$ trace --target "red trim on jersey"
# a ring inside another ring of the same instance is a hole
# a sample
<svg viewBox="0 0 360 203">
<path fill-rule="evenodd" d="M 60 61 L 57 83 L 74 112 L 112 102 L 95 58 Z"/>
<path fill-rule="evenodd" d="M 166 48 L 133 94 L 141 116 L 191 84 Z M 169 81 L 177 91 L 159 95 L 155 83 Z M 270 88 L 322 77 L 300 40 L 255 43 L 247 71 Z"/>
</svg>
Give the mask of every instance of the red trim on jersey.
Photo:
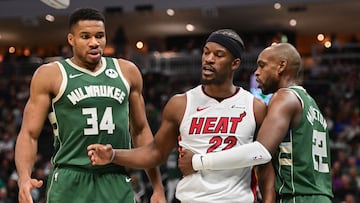
<svg viewBox="0 0 360 203">
<path fill-rule="evenodd" d="M 253 193 L 254 197 L 254 203 L 258 202 L 257 201 L 257 192 L 258 178 L 256 174 L 255 167 L 253 167 L 251 175 L 251 189 Z"/>
</svg>

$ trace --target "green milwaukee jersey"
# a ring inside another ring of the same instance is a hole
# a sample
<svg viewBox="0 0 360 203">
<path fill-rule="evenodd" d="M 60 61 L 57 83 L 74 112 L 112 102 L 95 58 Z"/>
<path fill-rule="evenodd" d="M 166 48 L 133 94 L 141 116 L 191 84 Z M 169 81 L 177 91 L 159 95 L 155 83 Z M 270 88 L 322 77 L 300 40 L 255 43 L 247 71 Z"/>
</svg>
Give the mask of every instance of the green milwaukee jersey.
<svg viewBox="0 0 360 203">
<path fill-rule="evenodd" d="M 323 195 L 333 198 L 330 170 L 330 155 L 329 136 L 326 121 L 313 98 L 300 86 L 292 86 L 287 89 L 290 90 L 296 94 L 302 105 L 302 115 L 300 123 L 295 128 L 290 129 L 287 135 L 280 145 L 279 148 L 273 158 L 273 162 L 276 175 L 276 181 L 275 188 L 278 194 L 283 196 L 310 195 Z"/>
<path fill-rule="evenodd" d="M 115 148 L 122 148 L 126 149 L 130 148 L 129 117 L 129 109 L 128 98 L 130 89 L 128 83 L 121 72 L 117 59 L 103 57 L 101 60 L 102 66 L 98 71 L 92 72 L 84 68 L 77 66 L 68 59 L 57 62 L 60 68 L 62 75 L 62 83 L 58 94 L 52 101 L 52 111 L 49 115 L 49 119 L 52 124 L 55 137 L 54 141 L 55 153 L 51 160 L 56 167 L 70 166 L 88 169 L 106 169 L 118 171 L 119 167 L 113 164 L 109 164 L 104 166 L 92 166 L 87 155 L 87 146 L 95 143 L 106 144 L 110 144 Z"/>
</svg>

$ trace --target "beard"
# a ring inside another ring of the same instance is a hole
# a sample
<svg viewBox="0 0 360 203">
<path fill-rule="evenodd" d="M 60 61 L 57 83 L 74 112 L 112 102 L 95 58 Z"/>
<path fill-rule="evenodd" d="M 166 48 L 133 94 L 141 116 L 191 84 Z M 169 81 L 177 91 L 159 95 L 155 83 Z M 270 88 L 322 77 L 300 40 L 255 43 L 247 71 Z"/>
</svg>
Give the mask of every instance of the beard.
<svg viewBox="0 0 360 203">
<path fill-rule="evenodd" d="M 215 74 L 215 77 L 211 78 L 209 78 L 201 77 L 201 84 L 206 85 L 220 85 L 224 83 L 226 81 L 227 77 L 225 74 L 219 75 L 220 74 Z"/>
<path fill-rule="evenodd" d="M 275 81 L 267 81 L 265 85 L 263 83 L 260 87 L 260 88 L 262 91 L 262 93 L 266 95 L 271 94 L 275 92 L 279 89 L 278 87 L 278 83 Z"/>
</svg>

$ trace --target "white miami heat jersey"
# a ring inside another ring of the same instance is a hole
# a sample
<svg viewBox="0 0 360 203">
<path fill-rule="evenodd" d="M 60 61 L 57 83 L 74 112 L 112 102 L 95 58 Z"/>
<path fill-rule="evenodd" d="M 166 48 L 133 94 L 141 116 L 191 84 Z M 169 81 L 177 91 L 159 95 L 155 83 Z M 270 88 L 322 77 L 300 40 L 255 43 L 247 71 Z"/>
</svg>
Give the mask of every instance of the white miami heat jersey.
<svg viewBox="0 0 360 203">
<path fill-rule="evenodd" d="M 232 96 L 219 102 L 219 101 L 206 95 L 203 91 L 201 85 L 186 92 L 187 100 L 186 108 L 183 119 L 180 125 L 180 131 L 181 135 L 179 141 L 180 148 L 185 148 L 199 154 L 212 153 L 227 149 L 248 143 L 253 142 L 256 125 L 253 108 L 254 95 L 241 88 Z M 185 177 L 179 182 L 177 187 L 176 196 L 181 202 L 202 203 L 220 202 L 233 203 L 253 203 L 255 199 L 254 189 L 256 185 L 252 167 L 224 170 L 202 170 Z"/>
</svg>

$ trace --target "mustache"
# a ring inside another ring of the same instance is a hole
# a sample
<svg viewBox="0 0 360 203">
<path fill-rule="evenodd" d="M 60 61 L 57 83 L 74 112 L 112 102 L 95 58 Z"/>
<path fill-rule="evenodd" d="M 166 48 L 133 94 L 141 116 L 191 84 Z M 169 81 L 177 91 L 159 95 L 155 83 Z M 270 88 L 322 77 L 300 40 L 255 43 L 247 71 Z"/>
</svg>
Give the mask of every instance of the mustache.
<svg viewBox="0 0 360 203">
<path fill-rule="evenodd" d="M 216 70 L 212 65 L 206 64 L 202 66 L 202 69 L 205 70 L 209 70 L 215 72 Z"/>
<path fill-rule="evenodd" d="M 101 51 L 103 50 L 96 48 L 90 48 L 92 49 L 88 50 L 88 53 L 92 54 L 93 53 L 94 54 L 95 52 L 95 54 L 103 52 Z"/>
</svg>

